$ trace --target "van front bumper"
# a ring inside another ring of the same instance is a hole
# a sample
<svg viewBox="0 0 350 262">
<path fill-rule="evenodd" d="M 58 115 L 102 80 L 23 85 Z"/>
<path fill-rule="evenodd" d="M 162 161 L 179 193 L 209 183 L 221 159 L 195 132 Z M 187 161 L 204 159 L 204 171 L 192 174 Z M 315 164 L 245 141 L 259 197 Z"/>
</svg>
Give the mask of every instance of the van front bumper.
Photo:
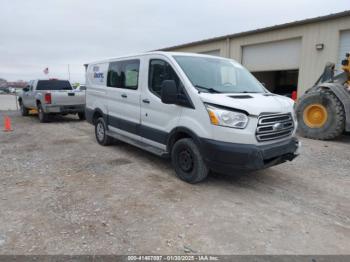
<svg viewBox="0 0 350 262">
<path fill-rule="evenodd" d="M 273 166 L 288 161 L 292 161 L 298 154 L 298 149 L 300 144 L 297 138 L 294 137 L 280 142 L 264 145 L 252 145 L 232 143 L 223 142 L 207 139 L 200 139 L 200 148 L 205 162 L 212 171 L 222 173 L 228 173 L 235 170 L 257 170 Z"/>
</svg>

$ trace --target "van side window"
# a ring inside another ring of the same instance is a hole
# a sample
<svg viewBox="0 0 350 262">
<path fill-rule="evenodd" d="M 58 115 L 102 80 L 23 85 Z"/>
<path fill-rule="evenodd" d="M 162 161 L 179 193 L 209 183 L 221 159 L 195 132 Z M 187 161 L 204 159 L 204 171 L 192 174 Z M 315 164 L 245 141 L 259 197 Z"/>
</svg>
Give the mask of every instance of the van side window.
<svg viewBox="0 0 350 262">
<path fill-rule="evenodd" d="M 138 85 L 139 66 L 140 64 L 139 60 L 132 60 L 134 61 L 129 61 L 124 63 L 124 70 L 125 78 L 124 87 L 126 88 L 133 89 L 137 89 Z"/>
<path fill-rule="evenodd" d="M 159 97 L 160 97 L 161 91 L 161 86 L 164 80 L 173 80 L 177 83 L 176 84 L 178 88 L 181 84 L 180 80 L 176 73 L 173 69 L 170 64 L 163 60 L 155 59 L 151 60 L 150 59 L 149 70 L 149 76 L 148 83 L 150 91 Z"/>
<path fill-rule="evenodd" d="M 132 89 L 136 90 L 138 87 L 138 79 L 139 73 L 140 61 L 135 59 L 136 60 L 119 61 L 110 63 L 108 72 L 107 81 L 107 86 L 112 87 L 121 88 Z"/>
</svg>

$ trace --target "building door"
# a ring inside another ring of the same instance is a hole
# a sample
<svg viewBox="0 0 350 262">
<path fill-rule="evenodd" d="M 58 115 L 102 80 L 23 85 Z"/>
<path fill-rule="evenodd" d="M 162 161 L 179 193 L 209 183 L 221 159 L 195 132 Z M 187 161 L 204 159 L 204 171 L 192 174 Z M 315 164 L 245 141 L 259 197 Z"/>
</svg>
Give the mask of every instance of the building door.
<svg viewBox="0 0 350 262">
<path fill-rule="evenodd" d="M 260 82 L 264 83 L 267 88 L 272 92 L 290 97 L 294 91 L 297 91 L 300 60 L 301 52 L 301 39 L 299 38 L 287 40 L 244 46 L 242 56 L 242 64 L 251 71 Z"/>
<path fill-rule="evenodd" d="M 345 59 L 345 55 L 346 53 L 350 53 L 350 30 L 345 30 L 347 31 L 341 31 L 340 34 L 339 49 L 338 54 L 337 69 L 341 69 L 341 61 Z"/>
</svg>

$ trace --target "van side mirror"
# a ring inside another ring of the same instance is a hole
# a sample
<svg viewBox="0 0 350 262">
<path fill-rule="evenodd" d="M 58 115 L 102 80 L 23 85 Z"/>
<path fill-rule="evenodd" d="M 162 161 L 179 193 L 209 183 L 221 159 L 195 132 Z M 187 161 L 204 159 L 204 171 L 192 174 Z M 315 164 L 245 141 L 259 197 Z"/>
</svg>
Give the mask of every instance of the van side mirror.
<svg viewBox="0 0 350 262">
<path fill-rule="evenodd" d="M 29 86 L 27 86 L 22 89 L 24 92 L 28 92 L 29 90 Z"/>
<path fill-rule="evenodd" d="M 161 89 L 161 101 L 166 104 L 177 104 L 178 100 L 178 92 L 176 84 L 174 80 L 165 80 L 162 82 Z"/>
</svg>

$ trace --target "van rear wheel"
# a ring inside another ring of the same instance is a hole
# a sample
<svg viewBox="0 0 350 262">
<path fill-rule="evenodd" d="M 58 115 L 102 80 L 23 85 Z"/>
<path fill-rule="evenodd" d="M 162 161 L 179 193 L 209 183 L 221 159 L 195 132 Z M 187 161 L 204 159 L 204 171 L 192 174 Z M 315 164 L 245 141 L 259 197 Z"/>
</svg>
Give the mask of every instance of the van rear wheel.
<svg viewBox="0 0 350 262">
<path fill-rule="evenodd" d="M 95 136 L 97 141 L 100 145 L 105 146 L 110 145 L 112 142 L 112 138 L 107 135 L 107 127 L 103 117 L 101 117 L 97 119 L 95 123 Z"/>
<path fill-rule="evenodd" d="M 202 181 L 208 176 L 209 170 L 203 160 L 198 148 L 195 144 L 192 139 L 188 138 L 184 138 L 177 141 L 174 145 L 172 149 L 171 156 L 173 166 L 178 177 L 186 182 L 194 184 Z"/>
</svg>

